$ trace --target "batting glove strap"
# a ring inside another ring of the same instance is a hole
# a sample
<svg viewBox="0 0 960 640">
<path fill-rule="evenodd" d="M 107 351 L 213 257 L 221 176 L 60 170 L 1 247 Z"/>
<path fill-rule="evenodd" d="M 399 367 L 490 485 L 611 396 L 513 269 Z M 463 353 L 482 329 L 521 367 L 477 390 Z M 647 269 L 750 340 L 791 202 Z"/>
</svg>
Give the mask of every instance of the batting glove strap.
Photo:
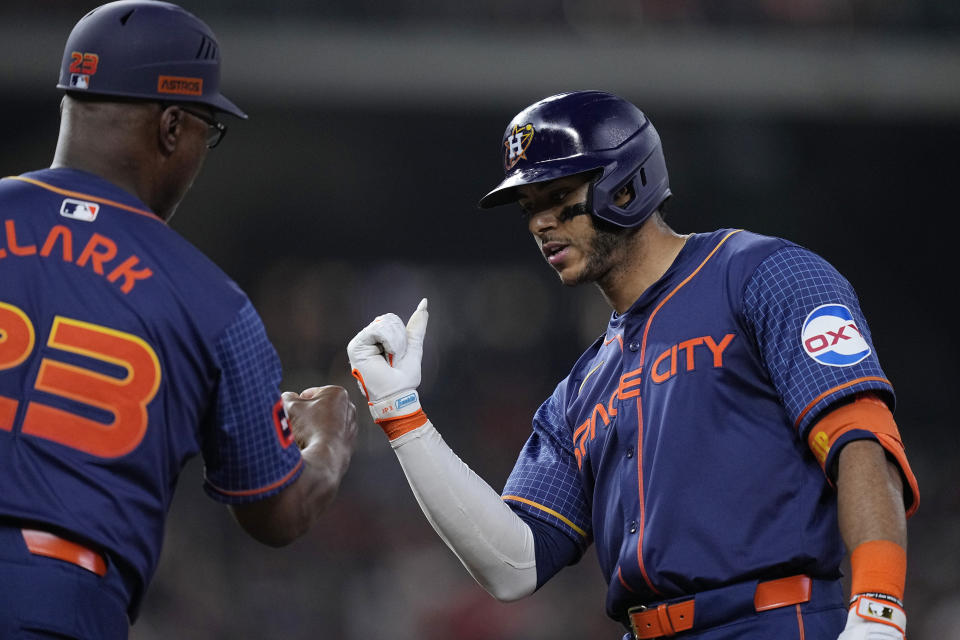
<svg viewBox="0 0 960 640">
<path fill-rule="evenodd" d="M 902 605 L 898 599 L 884 594 L 857 594 L 853 596 L 844 633 L 855 630 L 864 632 L 855 634 L 848 637 L 881 640 L 905 640 L 906 616 Z M 848 636 L 842 634 L 841 639 Z"/>
<path fill-rule="evenodd" d="M 405 390 L 374 402 L 367 402 L 374 421 L 378 424 L 390 420 L 408 417 L 422 410 L 417 390 Z"/>
<path fill-rule="evenodd" d="M 385 399 L 368 404 L 374 421 L 381 427 L 391 441 L 405 434 L 426 424 L 428 420 L 420 405 L 418 393 L 414 389 L 395 394 Z"/>
</svg>

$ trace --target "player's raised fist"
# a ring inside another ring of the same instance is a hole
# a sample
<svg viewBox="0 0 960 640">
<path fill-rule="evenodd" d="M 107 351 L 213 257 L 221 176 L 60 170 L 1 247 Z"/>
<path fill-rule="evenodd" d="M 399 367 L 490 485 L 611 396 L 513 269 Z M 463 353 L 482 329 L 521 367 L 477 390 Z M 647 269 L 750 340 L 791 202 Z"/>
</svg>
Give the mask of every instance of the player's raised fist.
<svg viewBox="0 0 960 640">
<path fill-rule="evenodd" d="M 423 298 L 405 325 L 397 315 L 391 313 L 379 316 L 362 330 L 349 342 L 347 349 L 352 374 L 357 380 L 361 391 L 367 399 L 374 420 L 379 423 L 412 415 L 420 411 L 419 397 L 416 390 L 421 381 L 421 364 L 424 337 L 428 321 L 427 299 Z"/>
</svg>

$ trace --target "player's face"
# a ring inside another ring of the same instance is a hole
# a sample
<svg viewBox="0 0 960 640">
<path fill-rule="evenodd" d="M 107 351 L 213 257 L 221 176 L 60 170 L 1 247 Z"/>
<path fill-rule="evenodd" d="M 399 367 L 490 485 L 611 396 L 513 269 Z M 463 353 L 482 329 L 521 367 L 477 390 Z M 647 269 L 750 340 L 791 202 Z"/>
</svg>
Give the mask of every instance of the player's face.
<svg viewBox="0 0 960 640">
<path fill-rule="evenodd" d="M 587 207 L 587 194 L 589 186 L 589 176 L 573 175 L 542 183 L 518 186 L 518 202 L 523 210 L 529 228 L 545 259 L 557 272 L 562 282 L 570 286 L 588 282 L 599 282 L 619 259 L 619 249 L 624 243 L 624 234 L 615 230 L 597 226 Z"/>
</svg>

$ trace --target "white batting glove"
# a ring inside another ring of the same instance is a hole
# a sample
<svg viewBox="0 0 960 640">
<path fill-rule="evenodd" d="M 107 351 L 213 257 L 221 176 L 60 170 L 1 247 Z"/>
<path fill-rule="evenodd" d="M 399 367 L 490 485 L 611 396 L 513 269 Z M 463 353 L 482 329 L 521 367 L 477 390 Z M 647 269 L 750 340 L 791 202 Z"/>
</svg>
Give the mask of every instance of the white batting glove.
<svg viewBox="0 0 960 640">
<path fill-rule="evenodd" d="M 857 594 L 854 599 L 848 612 L 847 625 L 837 640 L 905 640 L 906 619 L 905 612 L 898 602 L 886 599 L 887 596 L 878 597 L 873 594 Z"/>
<path fill-rule="evenodd" d="M 421 410 L 417 388 L 421 381 L 421 364 L 424 337 L 428 320 L 427 299 L 423 298 L 405 326 L 399 317 L 392 313 L 379 316 L 352 339 L 346 347 L 352 372 L 366 398 L 374 421 L 379 423 L 413 415 Z"/>
</svg>

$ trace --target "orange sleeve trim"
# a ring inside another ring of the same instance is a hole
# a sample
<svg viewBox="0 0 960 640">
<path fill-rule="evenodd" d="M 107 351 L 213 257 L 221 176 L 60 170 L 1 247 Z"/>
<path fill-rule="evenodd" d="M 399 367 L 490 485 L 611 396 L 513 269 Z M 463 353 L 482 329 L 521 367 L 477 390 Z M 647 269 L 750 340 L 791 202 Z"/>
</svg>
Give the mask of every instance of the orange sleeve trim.
<svg viewBox="0 0 960 640">
<path fill-rule="evenodd" d="M 864 382 L 876 381 L 884 383 L 892 387 L 892 383 L 887 379 L 880 377 L 872 376 L 868 376 L 853 380 L 830 389 L 820 394 L 801 411 L 796 420 L 794 426 L 798 428 L 806 414 L 824 398 L 839 391 Z"/>
<path fill-rule="evenodd" d="M 518 502 L 532 506 L 544 512 L 549 514 L 558 519 L 585 538 L 587 537 L 586 531 L 576 525 L 570 520 L 558 512 L 550 508 L 525 498 L 513 495 L 504 495 L 501 499 L 505 501 L 513 501 Z"/>
<path fill-rule="evenodd" d="M 829 412 L 811 427 L 807 440 L 808 445 L 822 468 L 827 473 L 825 466 L 834 445 L 843 435 L 854 430 L 865 430 L 873 434 L 879 443 L 896 461 L 906 481 L 909 492 L 906 515 L 910 518 L 916 511 L 919 504 L 919 489 L 917 480 L 908 462 L 902 440 L 892 414 L 886 404 L 875 395 L 869 394 L 860 397 L 853 402 Z"/>
<path fill-rule="evenodd" d="M 391 441 L 426 424 L 428 419 L 423 410 L 421 409 L 414 413 L 401 417 L 377 422 Z"/>
<path fill-rule="evenodd" d="M 851 554 L 851 596 L 864 593 L 878 593 L 893 596 L 902 601 L 905 588 L 906 564 L 906 551 L 896 543 L 886 540 L 871 540 L 857 546 Z"/>
<path fill-rule="evenodd" d="M 807 439 L 808 445 L 823 469 L 832 447 L 841 436 L 853 429 L 862 429 L 877 434 L 886 434 L 899 441 L 900 436 L 892 415 L 885 403 L 873 396 L 866 396 L 829 412 L 810 428 Z"/>
<path fill-rule="evenodd" d="M 20 176 L 9 176 L 8 179 L 18 180 L 66 196 L 99 203 L 149 217 L 161 223 L 166 224 L 161 218 L 151 211 L 130 206 L 125 204 L 79 192 L 62 189 L 37 180 Z"/>
<path fill-rule="evenodd" d="M 261 494 L 269 491 L 287 482 L 294 474 L 298 472 L 303 465 L 303 459 L 301 458 L 292 470 L 280 479 L 273 483 L 264 487 L 248 490 L 233 491 L 222 489 L 211 483 L 210 484 L 217 492 L 229 496 L 247 496 Z"/>
</svg>

